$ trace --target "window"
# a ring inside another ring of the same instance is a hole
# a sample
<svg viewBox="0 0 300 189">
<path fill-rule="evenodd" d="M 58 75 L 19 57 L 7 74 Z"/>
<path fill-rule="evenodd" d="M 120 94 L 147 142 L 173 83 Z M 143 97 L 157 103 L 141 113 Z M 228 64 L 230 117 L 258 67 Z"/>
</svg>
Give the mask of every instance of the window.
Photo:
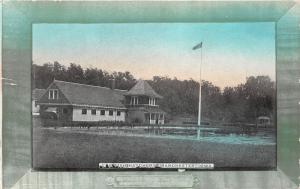
<svg viewBox="0 0 300 189">
<path fill-rule="evenodd" d="M 149 105 L 153 105 L 153 107 L 156 103 L 156 102 L 155 98 L 149 98 Z"/>
<path fill-rule="evenodd" d="M 56 89 L 50 89 L 49 92 L 49 99 L 58 99 L 58 90 Z"/>
<path fill-rule="evenodd" d="M 113 110 L 109 110 L 109 115 L 112 116 L 113 114 Z"/>
<path fill-rule="evenodd" d="M 53 90 L 49 90 L 49 99 L 53 99 L 53 94 L 54 96 L 53 91 Z"/>
<path fill-rule="evenodd" d="M 132 98 L 131 96 L 131 101 L 130 104 L 132 105 L 136 105 L 140 103 L 137 101 L 139 101 L 138 97 L 134 96 Z"/>
<path fill-rule="evenodd" d="M 68 113 L 68 109 L 67 108 L 63 108 L 63 114 L 67 114 Z"/>
<path fill-rule="evenodd" d="M 96 109 L 92 109 L 91 112 L 92 115 L 96 115 Z"/>
<path fill-rule="evenodd" d="M 87 109 L 82 109 L 82 114 L 85 115 L 87 114 Z"/>
<path fill-rule="evenodd" d="M 120 116 L 121 115 L 121 111 L 117 111 L 117 116 Z"/>
<path fill-rule="evenodd" d="M 101 110 L 100 114 L 103 115 L 105 115 L 105 110 Z"/>
<path fill-rule="evenodd" d="M 54 99 L 58 99 L 58 90 L 54 90 Z"/>
</svg>

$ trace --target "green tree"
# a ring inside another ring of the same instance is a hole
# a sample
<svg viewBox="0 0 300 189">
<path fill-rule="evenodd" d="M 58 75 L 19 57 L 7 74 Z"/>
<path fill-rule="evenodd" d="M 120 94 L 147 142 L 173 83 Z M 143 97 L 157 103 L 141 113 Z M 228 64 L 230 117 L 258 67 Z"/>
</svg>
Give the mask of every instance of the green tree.
<svg viewBox="0 0 300 189">
<path fill-rule="evenodd" d="M 67 80 L 73 82 L 81 83 L 85 83 L 84 72 L 81 66 L 74 63 L 71 63 L 67 70 Z"/>
<path fill-rule="evenodd" d="M 202 81 L 202 116 L 203 120 L 230 122 L 254 122 L 258 116 L 263 115 L 273 117 L 275 113 L 275 83 L 267 76 L 251 76 L 246 79 L 246 82 L 234 87 L 225 87 L 223 91 L 217 86 L 208 81 Z M 79 65 L 72 63 L 67 68 L 56 61 L 53 63 L 46 63 L 42 65 L 32 64 L 32 86 L 38 88 L 46 88 L 50 85 L 54 78 L 60 80 L 99 86 L 111 87 L 114 79 L 115 83 L 115 88 L 120 89 L 129 90 L 136 82 L 135 78 L 129 71 L 121 72 L 116 72 L 110 73 L 104 70 L 96 68 L 90 68 L 84 69 Z M 191 115 L 195 117 L 198 115 L 199 87 L 199 82 L 192 79 L 186 80 L 178 80 L 176 77 L 172 79 L 166 76 L 155 76 L 148 81 L 155 91 L 163 97 L 159 102 L 164 111 L 175 116 L 187 115 Z"/>
</svg>

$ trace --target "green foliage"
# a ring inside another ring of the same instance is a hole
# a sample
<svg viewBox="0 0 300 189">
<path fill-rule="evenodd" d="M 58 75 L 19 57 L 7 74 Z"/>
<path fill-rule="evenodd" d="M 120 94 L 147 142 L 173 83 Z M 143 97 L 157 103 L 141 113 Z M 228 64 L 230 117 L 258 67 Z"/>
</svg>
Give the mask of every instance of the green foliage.
<svg viewBox="0 0 300 189">
<path fill-rule="evenodd" d="M 76 64 L 72 63 L 67 68 L 57 62 L 52 63 L 46 63 L 41 66 L 34 64 L 32 66 L 32 78 L 33 88 L 47 88 L 54 79 L 59 80 L 79 83 L 91 85 L 108 87 L 112 87 L 113 80 L 115 80 L 115 88 L 120 89 L 128 90 L 130 88 L 134 85 L 136 81 L 130 72 L 114 72 L 110 74 L 106 71 L 100 69 L 94 68 L 88 68 L 84 70 L 81 66 Z"/>
<path fill-rule="evenodd" d="M 267 76 L 252 76 L 247 78 L 246 83 L 233 87 L 225 87 L 222 92 L 219 87 L 215 86 L 209 81 L 202 81 L 202 116 L 204 120 L 211 121 L 234 122 L 254 122 L 258 116 L 268 116 L 273 118 L 275 113 L 275 83 Z M 81 66 L 72 63 L 67 68 L 57 62 L 52 63 L 47 63 L 41 66 L 33 64 L 32 69 L 32 78 L 33 88 L 47 88 L 54 79 L 106 87 L 111 87 L 114 79 L 115 88 L 120 89 L 129 90 L 137 81 L 130 72 L 114 72 L 110 74 L 107 71 L 95 68 L 88 68 L 84 70 Z M 149 83 L 157 93 L 164 97 L 159 102 L 162 109 L 172 116 L 185 115 L 197 117 L 198 113 L 199 91 L 199 83 L 192 79 L 182 81 L 175 78 L 172 79 L 168 77 L 154 76 L 152 80 L 148 80 Z"/>
</svg>

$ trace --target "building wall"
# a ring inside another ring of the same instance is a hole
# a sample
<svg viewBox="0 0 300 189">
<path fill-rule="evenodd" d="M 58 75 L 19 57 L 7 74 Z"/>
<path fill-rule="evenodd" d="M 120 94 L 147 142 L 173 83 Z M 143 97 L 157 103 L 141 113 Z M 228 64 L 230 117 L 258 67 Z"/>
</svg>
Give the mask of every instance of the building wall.
<svg viewBox="0 0 300 189">
<path fill-rule="evenodd" d="M 73 115 L 72 110 L 73 110 L 72 106 L 61 106 L 56 110 L 58 110 L 57 115 L 58 113 L 58 119 L 62 121 L 72 121 L 72 115 L 73 117 L 72 113 Z"/>
<path fill-rule="evenodd" d="M 35 115 L 39 115 L 40 107 L 40 105 L 37 105 L 36 100 L 32 100 L 32 114 Z"/>
<path fill-rule="evenodd" d="M 153 112 L 151 115 L 152 116 L 150 119 L 150 114 L 145 112 L 147 112 L 147 107 L 129 107 L 127 115 L 126 121 L 130 123 L 136 123 L 153 124 L 164 124 L 164 117 L 162 113 L 158 114 L 159 113 L 154 114 Z"/>
<path fill-rule="evenodd" d="M 128 111 L 127 122 L 132 123 L 145 123 L 146 119 L 145 120 L 145 115 L 144 111 L 140 110 L 141 109 L 135 109 L 137 110 L 132 110 Z"/>
<path fill-rule="evenodd" d="M 151 119 L 149 120 L 150 124 L 164 124 L 164 118 L 163 114 L 151 114 Z"/>
<path fill-rule="evenodd" d="M 158 120 L 158 124 L 164 124 L 164 119 L 160 119 L 162 120 Z"/>
<path fill-rule="evenodd" d="M 73 116 L 72 110 L 72 106 L 69 105 L 65 106 L 49 105 L 40 105 L 40 114 L 45 120 L 47 116 L 45 114 L 49 113 L 48 109 L 50 108 L 54 108 L 57 110 L 54 112 L 57 118 L 57 120 L 65 122 L 66 121 L 72 121 L 72 114 Z"/>
<path fill-rule="evenodd" d="M 92 109 L 90 108 L 73 108 L 73 121 L 125 121 L 125 114 L 126 116 L 125 110 L 118 110 L 121 112 L 120 116 L 117 116 L 117 110 L 113 110 L 113 114 L 111 117 L 109 114 L 109 110 L 105 110 L 105 115 L 100 115 L 101 111 L 101 109 L 96 109 L 96 115 L 92 115 Z M 87 109 L 87 114 L 82 114 L 82 109 Z"/>
</svg>

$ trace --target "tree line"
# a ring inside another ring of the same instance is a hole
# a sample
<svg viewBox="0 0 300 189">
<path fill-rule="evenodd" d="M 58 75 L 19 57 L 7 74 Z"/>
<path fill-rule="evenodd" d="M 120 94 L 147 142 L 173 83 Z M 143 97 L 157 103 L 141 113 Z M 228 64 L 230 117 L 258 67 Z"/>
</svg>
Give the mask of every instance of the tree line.
<svg viewBox="0 0 300 189">
<path fill-rule="evenodd" d="M 214 85 L 208 81 L 202 81 L 202 116 L 204 120 L 211 121 L 234 122 L 254 122 L 258 116 L 267 116 L 273 118 L 275 111 L 275 83 L 271 80 L 269 76 L 251 76 L 246 78 L 246 82 L 233 87 L 225 87 L 222 92 L 220 87 Z M 137 82 L 135 77 L 129 72 L 114 72 L 110 73 L 104 70 L 96 68 L 91 68 L 83 69 L 80 65 L 72 63 L 67 67 L 57 62 L 52 63 L 46 63 L 42 65 L 32 64 L 32 80 L 33 88 L 47 88 L 54 79 L 85 84 L 98 86 L 111 87 L 113 78 L 115 81 L 115 88 L 119 89 L 128 90 Z M 163 76 L 153 76 L 149 83 L 157 93 L 164 97 L 159 103 L 162 109 L 172 116 L 184 115 L 197 116 L 198 112 L 199 88 L 199 82 L 192 79 L 186 80 L 180 80 Z"/>
</svg>

